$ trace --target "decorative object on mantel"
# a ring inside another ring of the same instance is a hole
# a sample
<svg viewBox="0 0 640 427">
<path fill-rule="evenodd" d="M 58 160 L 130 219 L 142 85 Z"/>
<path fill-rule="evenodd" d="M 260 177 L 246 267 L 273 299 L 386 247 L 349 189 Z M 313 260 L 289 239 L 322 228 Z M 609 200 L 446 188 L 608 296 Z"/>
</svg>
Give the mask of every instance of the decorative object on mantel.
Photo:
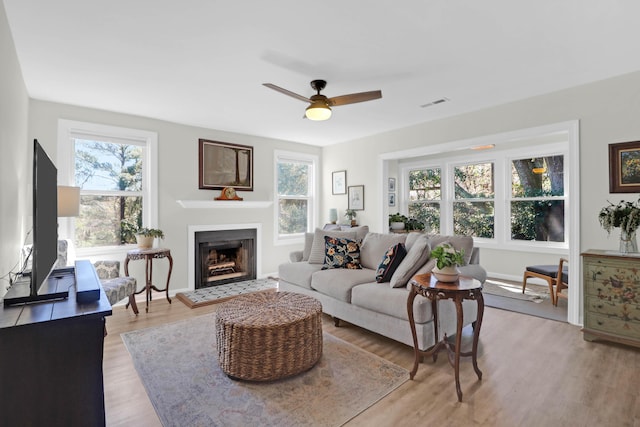
<svg viewBox="0 0 640 427">
<path fill-rule="evenodd" d="M 636 193 L 640 192 L 640 141 L 609 144 L 609 185 L 611 193 Z"/>
<path fill-rule="evenodd" d="M 616 205 L 610 203 L 600 211 L 598 218 L 601 225 L 609 235 L 613 228 L 620 228 L 621 230 L 619 251 L 622 253 L 634 253 L 638 251 L 636 232 L 640 224 L 640 200 L 633 202 L 627 202 L 623 200 Z"/>
<path fill-rule="evenodd" d="M 431 257 L 436 258 L 436 265 L 432 271 L 432 272 L 437 279 L 442 282 L 455 282 L 459 276 L 459 272 L 456 266 L 464 264 L 464 250 L 457 251 L 448 243 L 443 243 L 431 251 Z"/>
<path fill-rule="evenodd" d="M 350 221 L 351 226 L 354 227 L 357 225 L 355 218 L 357 215 L 356 211 L 352 209 L 347 209 L 345 212 L 345 217 L 347 217 Z"/>
<path fill-rule="evenodd" d="M 237 190 L 248 191 L 253 191 L 253 147 L 244 145 L 235 144 L 199 139 L 199 189 L 203 189 L 222 190 L 226 187 L 233 187 Z"/>
<path fill-rule="evenodd" d="M 242 200 L 244 199 L 238 196 L 237 195 L 236 190 L 232 187 L 226 187 L 221 190 L 221 192 L 220 196 L 215 198 L 215 200 Z"/>
<path fill-rule="evenodd" d="M 175 202 L 185 209 L 238 209 L 242 208 L 251 209 L 259 209 L 271 207 L 274 202 L 270 200 L 260 201 L 251 201 L 241 200 L 230 203 L 226 201 L 210 200 L 178 200 Z"/>
<path fill-rule="evenodd" d="M 164 235 L 163 231 L 159 229 L 147 228 L 140 228 L 136 233 L 136 238 L 137 244 L 139 248 L 143 249 L 152 248 L 154 240 L 156 238 L 164 239 Z"/>
</svg>

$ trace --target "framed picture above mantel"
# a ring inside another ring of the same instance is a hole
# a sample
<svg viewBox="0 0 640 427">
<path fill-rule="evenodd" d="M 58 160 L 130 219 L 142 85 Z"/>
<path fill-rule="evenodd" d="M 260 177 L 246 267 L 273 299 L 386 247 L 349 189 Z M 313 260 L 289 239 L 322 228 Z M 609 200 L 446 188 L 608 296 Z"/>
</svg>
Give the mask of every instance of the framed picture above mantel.
<svg viewBox="0 0 640 427">
<path fill-rule="evenodd" d="M 250 146 L 214 141 L 203 139 L 199 139 L 199 189 L 222 190 L 220 189 L 231 187 L 239 191 L 253 191 L 253 147 Z"/>
</svg>

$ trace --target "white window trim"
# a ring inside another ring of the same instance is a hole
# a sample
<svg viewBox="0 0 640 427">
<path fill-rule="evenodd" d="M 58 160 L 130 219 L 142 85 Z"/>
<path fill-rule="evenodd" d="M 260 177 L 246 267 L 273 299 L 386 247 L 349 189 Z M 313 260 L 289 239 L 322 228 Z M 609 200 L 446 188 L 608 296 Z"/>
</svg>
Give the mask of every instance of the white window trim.
<svg viewBox="0 0 640 427">
<path fill-rule="evenodd" d="M 74 185 L 74 154 L 71 139 L 72 135 L 83 135 L 96 138 L 130 143 L 133 141 L 145 146 L 146 153 L 142 171 L 143 179 L 143 225 L 147 227 L 158 228 L 158 136 L 156 132 L 71 120 L 58 119 L 57 152 L 58 185 Z M 91 257 L 102 255 L 122 254 L 131 249 L 134 245 L 122 245 L 91 248 L 79 248 L 75 251 L 78 256 Z M 73 236 L 74 230 L 74 218 L 65 219 L 64 225 L 61 217 L 59 226 L 64 229 L 66 236 Z"/>
<path fill-rule="evenodd" d="M 319 194 L 319 157 L 315 155 L 281 150 L 274 150 L 273 173 L 274 202 L 273 204 L 274 210 L 273 237 L 275 246 L 304 243 L 304 233 L 299 235 L 283 237 L 279 235 L 279 217 L 278 174 L 278 162 L 283 160 L 311 162 L 313 171 L 309 183 L 312 193 L 309 197 L 301 197 L 301 199 L 309 200 L 309 220 L 307 226 L 307 232 L 311 232 L 317 227 L 318 221 L 318 207 L 316 201 Z"/>
</svg>

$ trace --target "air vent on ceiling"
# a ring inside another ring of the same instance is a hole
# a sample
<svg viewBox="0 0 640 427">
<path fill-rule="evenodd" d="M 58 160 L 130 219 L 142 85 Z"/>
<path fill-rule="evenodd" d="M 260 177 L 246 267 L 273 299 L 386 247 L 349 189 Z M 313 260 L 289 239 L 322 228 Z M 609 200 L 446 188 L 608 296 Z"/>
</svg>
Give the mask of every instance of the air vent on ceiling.
<svg viewBox="0 0 640 427">
<path fill-rule="evenodd" d="M 428 103 L 422 105 L 419 107 L 424 108 L 429 107 L 444 103 L 450 101 L 450 99 L 445 97 L 438 99 Z"/>
</svg>

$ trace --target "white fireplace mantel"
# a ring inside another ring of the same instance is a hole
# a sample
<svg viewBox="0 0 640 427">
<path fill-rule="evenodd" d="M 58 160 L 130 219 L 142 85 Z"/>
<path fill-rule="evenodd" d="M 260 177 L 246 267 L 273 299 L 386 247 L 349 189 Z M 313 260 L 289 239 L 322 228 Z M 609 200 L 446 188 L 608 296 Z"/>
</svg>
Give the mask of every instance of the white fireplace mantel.
<svg viewBox="0 0 640 427">
<path fill-rule="evenodd" d="M 272 205 L 273 201 L 247 201 L 229 200 L 225 201 L 207 200 L 177 200 L 177 203 L 185 209 L 216 209 L 261 208 L 266 208 Z"/>
</svg>

